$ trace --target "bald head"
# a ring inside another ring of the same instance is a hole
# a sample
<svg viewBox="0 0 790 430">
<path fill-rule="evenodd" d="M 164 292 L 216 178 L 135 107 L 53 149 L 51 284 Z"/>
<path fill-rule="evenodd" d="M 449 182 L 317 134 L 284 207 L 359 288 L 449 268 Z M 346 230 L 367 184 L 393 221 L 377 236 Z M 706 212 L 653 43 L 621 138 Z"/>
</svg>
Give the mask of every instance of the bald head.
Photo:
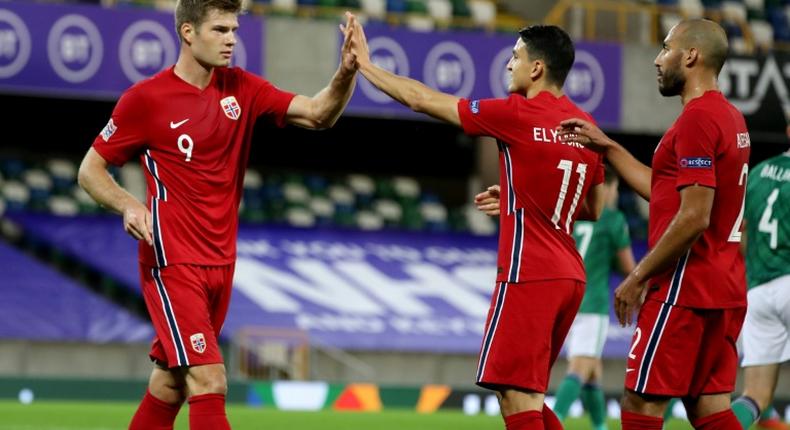
<svg viewBox="0 0 790 430">
<path fill-rule="evenodd" d="M 728 42 L 726 34 L 722 27 L 713 21 L 702 19 L 695 19 L 691 20 L 685 20 L 678 24 L 673 30 L 678 45 L 684 49 L 697 48 L 703 65 L 718 74 L 723 66 L 728 54 Z"/>
</svg>

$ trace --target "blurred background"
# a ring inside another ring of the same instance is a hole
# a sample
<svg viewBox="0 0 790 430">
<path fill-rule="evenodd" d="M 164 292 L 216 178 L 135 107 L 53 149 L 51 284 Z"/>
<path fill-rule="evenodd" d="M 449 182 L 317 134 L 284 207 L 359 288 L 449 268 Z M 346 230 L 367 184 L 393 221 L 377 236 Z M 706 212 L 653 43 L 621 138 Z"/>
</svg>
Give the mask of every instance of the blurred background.
<svg viewBox="0 0 790 430">
<path fill-rule="evenodd" d="M 473 195 L 499 180 L 494 141 L 467 137 L 460 130 L 409 112 L 360 79 L 346 113 L 332 130 L 315 132 L 258 123 L 244 186 L 234 293 L 222 340 L 231 383 L 230 402 L 273 408 L 364 410 L 403 408 L 427 412 L 453 408 L 471 414 L 498 414 L 496 401 L 472 384 L 484 321 L 495 274 L 497 221 L 474 210 Z M 0 399 L 138 400 L 151 367 L 147 357 L 152 331 L 139 289 L 135 242 L 123 232 L 120 217 L 101 210 L 75 183 L 79 161 L 108 120 L 117 97 L 133 83 L 175 63 L 178 50 L 170 0 L 0 1 L 0 100 L 3 135 L 0 144 Z M 681 110 L 680 99 L 659 96 L 653 60 L 668 29 L 685 17 L 707 17 L 721 23 L 729 35 L 732 54 L 720 76 L 721 91 L 746 115 L 752 140 L 752 165 L 787 148 L 786 115 L 790 110 L 790 0 L 549 1 L 545 0 L 247 0 L 233 64 L 263 76 L 283 89 L 309 95 L 321 89 L 337 68 L 342 12 L 350 9 L 363 19 L 374 61 L 392 71 L 415 78 L 439 90 L 472 99 L 505 96 L 508 77 L 505 68 L 519 28 L 536 22 L 565 27 L 577 45 L 576 63 L 566 83 L 565 92 L 642 161 L 649 164 L 655 146 Z M 612 322 L 605 352 L 604 387 L 615 417 L 631 331 Z M 621 185 L 619 207 L 626 215 L 638 258 L 645 252 L 647 203 Z M 130 163 L 111 172 L 122 186 L 143 200 L 146 187 L 140 165 Z M 776 404 L 780 413 L 790 418 L 790 376 L 781 374 Z M 555 384 L 566 371 L 562 361 L 554 369 Z"/>
</svg>

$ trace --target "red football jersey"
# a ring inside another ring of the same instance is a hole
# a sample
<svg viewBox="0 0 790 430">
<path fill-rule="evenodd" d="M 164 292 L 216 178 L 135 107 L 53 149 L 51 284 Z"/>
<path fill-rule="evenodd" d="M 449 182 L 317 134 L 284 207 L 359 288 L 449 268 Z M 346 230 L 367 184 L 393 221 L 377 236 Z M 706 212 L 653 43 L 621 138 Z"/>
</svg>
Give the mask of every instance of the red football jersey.
<svg viewBox="0 0 790 430">
<path fill-rule="evenodd" d="M 750 149 L 750 141 L 744 117 L 719 91 L 708 91 L 702 96 L 688 102 L 671 128 L 666 132 L 655 151 L 652 164 L 651 197 L 649 208 L 649 245 L 651 249 L 664 233 L 679 209 L 681 188 L 690 185 L 697 184 L 716 189 L 708 228 L 686 254 L 672 267 L 651 279 L 648 298 L 682 306 L 700 308 L 726 308 L 746 305 L 746 285 L 744 260 L 739 250 Z"/>
<path fill-rule="evenodd" d="M 147 180 L 147 205 L 152 212 L 154 232 L 154 247 L 149 246 L 142 240 L 139 244 L 140 261 L 148 265 L 161 267 L 172 264 L 224 265 L 235 261 L 238 212 L 253 128 L 257 118 L 262 115 L 270 117 L 279 127 L 284 125 L 286 112 L 294 95 L 278 89 L 262 78 L 237 68 L 215 68 L 210 85 L 202 91 L 179 78 L 172 67 L 128 89 L 118 101 L 109 123 L 95 140 L 92 147 L 109 163 L 120 166 L 134 157 L 139 157 Z"/>
<path fill-rule="evenodd" d="M 564 96 L 558 98 L 548 92 L 542 92 L 530 99 L 513 93 L 507 99 L 460 100 L 458 106 L 459 116 L 465 132 L 470 135 L 486 135 L 497 139 L 499 149 L 501 200 L 497 282 L 521 282 L 556 279 L 573 279 L 585 282 L 585 270 L 571 234 L 575 220 L 591 186 L 603 182 L 603 163 L 600 155 L 580 145 L 561 142 L 555 129 L 561 121 L 575 117 L 593 120 Z"/>
</svg>

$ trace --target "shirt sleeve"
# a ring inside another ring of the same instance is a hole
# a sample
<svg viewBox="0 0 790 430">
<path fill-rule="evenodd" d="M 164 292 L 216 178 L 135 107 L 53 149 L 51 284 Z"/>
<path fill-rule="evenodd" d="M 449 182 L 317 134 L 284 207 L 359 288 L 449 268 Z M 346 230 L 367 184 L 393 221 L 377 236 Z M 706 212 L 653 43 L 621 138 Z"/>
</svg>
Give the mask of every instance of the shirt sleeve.
<svg viewBox="0 0 790 430">
<path fill-rule="evenodd" d="M 278 127 L 284 127 L 286 124 L 286 115 L 290 104 L 295 94 L 280 89 L 261 77 L 245 71 L 244 76 L 245 86 L 252 98 L 252 105 L 253 113 L 255 117 L 263 116 L 270 117 Z"/>
<path fill-rule="evenodd" d="M 689 185 L 697 184 L 713 188 L 717 187 L 716 176 L 716 156 L 720 132 L 714 120 L 709 113 L 699 109 L 693 109 L 683 113 L 676 126 L 677 130 L 676 139 L 674 147 L 678 169 L 678 174 L 676 184 L 677 190 Z"/>
<path fill-rule="evenodd" d="M 110 164 L 120 166 L 141 153 L 144 149 L 148 140 L 146 133 L 146 120 L 149 110 L 140 91 L 133 88 L 122 95 L 115 107 L 108 123 L 95 139 L 92 147 Z"/>
<path fill-rule="evenodd" d="M 614 214 L 611 233 L 612 235 L 612 242 L 616 251 L 621 250 L 631 245 L 630 235 L 627 223 L 624 214 L 618 211 Z"/>
<path fill-rule="evenodd" d="M 605 172 L 603 159 L 603 155 L 599 154 L 597 157 L 597 161 L 593 178 L 592 183 L 593 186 L 598 185 L 603 183 L 605 179 Z"/>
<path fill-rule="evenodd" d="M 461 124 L 465 133 L 471 136 L 490 136 L 499 139 L 504 139 L 504 134 L 506 130 L 512 129 L 518 118 L 518 111 L 515 102 L 516 95 L 512 95 L 505 99 L 489 99 L 475 100 L 463 99 L 459 100 L 457 107 Z"/>
</svg>

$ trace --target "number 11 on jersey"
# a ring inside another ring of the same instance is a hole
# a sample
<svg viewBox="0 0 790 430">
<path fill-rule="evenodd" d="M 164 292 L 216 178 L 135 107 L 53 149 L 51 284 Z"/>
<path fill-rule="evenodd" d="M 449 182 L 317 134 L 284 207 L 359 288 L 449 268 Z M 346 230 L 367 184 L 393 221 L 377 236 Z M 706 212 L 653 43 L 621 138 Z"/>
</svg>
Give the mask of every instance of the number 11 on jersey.
<svg viewBox="0 0 790 430">
<path fill-rule="evenodd" d="M 556 229 L 560 229 L 561 212 L 565 201 L 573 169 L 573 162 L 569 160 L 561 160 L 558 165 L 557 168 L 563 171 L 563 178 L 557 201 L 555 207 L 554 213 L 551 220 Z M 583 163 L 579 163 L 576 167 L 576 172 L 579 176 L 578 182 L 572 202 L 567 214 L 564 227 L 565 232 L 570 234 L 570 225 L 572 215 L 575 211 L 582 192 L 586 175 L 587 165 Z"/>
</svg>

